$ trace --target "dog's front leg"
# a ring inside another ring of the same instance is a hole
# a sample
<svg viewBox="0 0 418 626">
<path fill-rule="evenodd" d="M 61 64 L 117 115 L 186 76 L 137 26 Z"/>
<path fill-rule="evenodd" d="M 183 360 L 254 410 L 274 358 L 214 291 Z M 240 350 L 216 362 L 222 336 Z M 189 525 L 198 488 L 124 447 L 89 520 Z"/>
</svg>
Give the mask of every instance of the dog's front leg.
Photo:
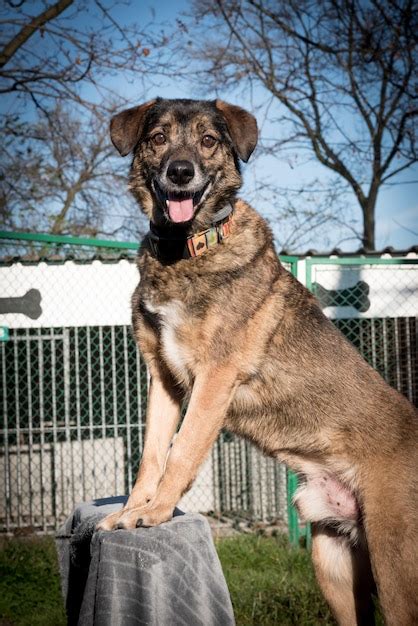
<svg viewBox="0 0 418 626">
<path fill-rule="evenodd" d="M 141 462 L 136 482 L 125 506 L 122 510 L 105 517 L 98 525 L 97 529 L 110 530 L 118 525 L 120 519 L 127 510 L 143 506 L 154 498 L 163 473 L 169 447 L 179 421 L 181 409 L 181 399 L 165 377 L 151 362 L 150 367 L 151 377 L 147 409 L 145 441 Z"/>
<path fill-rule="evenodd" d="M 118 527 L 131 528 L 138 526 L 154 526 L 171 519 L 174 507 L 183 495 L 191 486 L 200 466 L 210 450 L 223 425 L 226 414 L 237 384 L 236 372 L 226 368 L 209 369 L 201 373 L 196 377 L 188 409 L 179 433 L 175 440 L 168 456 L 165 470 L 155 496 L 148 504 L 124 511 L 118 522 Z"/>
</svg>

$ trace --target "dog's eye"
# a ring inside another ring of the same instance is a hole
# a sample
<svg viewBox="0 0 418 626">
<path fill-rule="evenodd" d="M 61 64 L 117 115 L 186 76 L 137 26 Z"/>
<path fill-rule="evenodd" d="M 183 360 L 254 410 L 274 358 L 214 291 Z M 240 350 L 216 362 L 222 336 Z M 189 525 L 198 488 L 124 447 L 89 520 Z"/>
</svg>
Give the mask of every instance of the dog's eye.
<svg viewBox="0 0 418 626">
<path fill-rule="evenodd" d="M 209 135 L 205 135 L 202 140 L 202 145 L 206 148 L 211 148 L 215 145 L 216 141 L 216 140 L 213 136 Z"/>
<path fill-rule="evenodd" d="M 166 138 L 164 134 L 162 133 L 157 133 L 151 137 L 154 144 L 158 146 L 162 145 L 166 143 Z"/>
</svg>

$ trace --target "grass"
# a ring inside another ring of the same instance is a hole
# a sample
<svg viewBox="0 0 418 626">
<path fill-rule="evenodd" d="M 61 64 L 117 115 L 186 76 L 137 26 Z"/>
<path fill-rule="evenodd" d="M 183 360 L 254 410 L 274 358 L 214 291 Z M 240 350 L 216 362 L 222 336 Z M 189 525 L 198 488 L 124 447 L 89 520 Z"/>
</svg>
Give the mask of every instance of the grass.
<svg viewBox="0 0 418 626">
<path fill-rule="evenodd" d="M 241 626 L 294 625 L 302 626 L 335 625 L 334 621 L 316 583 L 308 551 L 290 547 L 285 536 L 268 538 L 254 535 L 242 535 L 220 540 L 216 545 L 230 592 L 237 624 Z"/>
<path fill-rule="evenodd" d="M 235 537 L 218 540 L 216 545 L 230 591 L 238 626 L 318 626 L 335 624 L 316 584 L 308 551 L 290 547 L 285 536 L 269 538 L 255 535 L 240 535 Z M 64 626 L 66 622 L 60 588 L 58 567 L 54 543 L 51 536 L 2 540 L 0 544 L 0 626 Z"/>
<path fill-rule="evenodd" d="M 54 542 L 51 537 L 33 538 L 3 540 L 0 549 L 0 626 L 65 626 L 66 620 L 60 588 L 58 568 Z"/>
</svg>

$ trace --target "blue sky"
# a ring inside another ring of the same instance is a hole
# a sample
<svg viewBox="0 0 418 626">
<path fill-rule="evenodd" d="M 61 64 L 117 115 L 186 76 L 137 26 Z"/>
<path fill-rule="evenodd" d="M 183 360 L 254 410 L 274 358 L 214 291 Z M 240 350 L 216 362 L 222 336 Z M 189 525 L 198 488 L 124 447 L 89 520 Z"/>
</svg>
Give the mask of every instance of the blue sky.
<svg viewBox="0 0 418 626">
<path fill-rule="evenodd" d="M 418 165 L 391 179 L 391 183 L 381 191 L 378 200 L 376 213 L 377 231 L 377 249 L 390 245 L 397 249 L 407 248 L 418 243 Z M 311 180 L 316 177 L 326 182 L 330 177 L 330 171 L 316 162 L 298 165 L 294 163 L 290 164 L 278 155 L 279 159 L 269 158 L 255 159 L 254 164 L 249 164 L 244 168 L 245 188 L 249 189 L 255 178 L 259 179 L 261 175 L 266 176 L 282 187 L 297 187 L 301 180 Z M 122 20 L 134 20 L 141 24 L 153 18 L 157 23 L 162 22 L 169 26 L 174 24 L 177 17 L 190 10 L 191 2 L 187 0 L 176 1 L 161 0 L 157 2 L 134 3 L 132 8 L 127 7 L 118 9 L 115 14 Z M 196 85 L 189 80 L 175 77 L 165 79 L 156 87 L 151 87 L 147 97 L 158 95 L 171 98 L 179 97 L 206 98 L 214 97 L 215 94 L 196 90 Z M 136 87 L 125 83 L 120 86 L 121 91 L 134 103 L 138 102 L 138 91 Z M 347 215 L 355 216 L 360 222 L 360 211 L 354 199 L 348 193 L 347 198 Z M 229 92 L 224 98 L 235 103 L 250 107 L 251 101 L 243 102 L 242 92 Z M 252 203 L 268 217 L 273 208 L 269 207 L 263 201 L 262 206 L 257 206 L 257 199 L 252 198 Z M 344 243 L 341 247 L 345 249 L 358 249 L 359 241 Z M 261 133 L 271 136 L 275 131 L 274 126 L 261 127 Z M 312 243 L 312 247 L 322 247 L 323 243 L 320 238 Z M 252 95 L 257 99 L 262 97 L 261 91 Z"/>
<path fill-rule="evenodd" d="M 382 190 L 378 198 L 376 214 L 377 232 L 377 249 L 390 245 L 397 249 L 405 249 L 418 243 L 418 165 L 391 179 L 391 184 Z M 109 79 L 113 89 L 127 98 L 133 105 L 138 103 L 144 98 L 149 99 L 157 95 L 165 97 L 212 98 L 218 95 L 231 102 L 250 108 L 254 101 L 259 102 L 264 99 L 261 88 L 246 96 L 242 91 L 230 91 L 226 94 L 214 94 L 196 86 L 192 79 L 168 76 L 146 84 L 146 95 L 140 80 L 136 84 L 116 76 Z M 277 158 L 269 157 L 251 159 L 249 164 L 243 167 L 245 183 L 242 196 L 254 189 L 255 181 L 260 181 L 263 177 L 275 182 L 279 187 L 296 188 L 303 181 L 310 181 L 316 177 L 325 184 L 330 178 L 330 171 L 313 160 L 307 163 L 289 162 L 285 154 L 278 153 Z M 184 12 L 190 11 L 192 0 L 179 0 L 175 2 L 167 0 L 141 2 L 133 0 L 130 6 L 122 4 L 112 9 L 112 14 L 122 24 L 136 22 L 140 29 L 153 21 L 156 32 L 163 26 L 168 32 L 176 23 L 176 18 L 182 19 Z M 275 213 L 274 203 L 265 198 L 258 198 L 252 194 L 251 199 L 253 205 L 268 218 L 274 217 Z M 347 218 L 354 217 L 361 223 L 360 210 L 353 196 L 347 194 Z M 260 134 L 273 138 L 278 131 L 275 126 L 268 123 L 261 123 Z M 323 250 L 327 247 L 324 237 L 319 233 L 308 246 Z M 337 244 L 339 235 L 335 230 L 327 233 L 328 248 Z M 341 243 L 341 248 L 345 250 L 356 249 L 360 246 L 358 241 Z M 280 223 L 276 220 L 272 227 L 279 236 Z M 192 37 L 194 33 L 189 33 L 186 37 Z M 165 68 L 169 70 L 169 59 Z"/>
</svg>

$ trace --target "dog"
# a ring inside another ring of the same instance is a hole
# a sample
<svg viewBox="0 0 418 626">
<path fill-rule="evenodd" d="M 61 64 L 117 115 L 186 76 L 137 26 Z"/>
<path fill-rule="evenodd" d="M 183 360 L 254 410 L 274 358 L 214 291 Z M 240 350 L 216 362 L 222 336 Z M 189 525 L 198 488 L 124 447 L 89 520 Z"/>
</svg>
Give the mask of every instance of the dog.
<svg viewBox="0 0 418 626">
<path fill-rule="evenodd" d="M 301 477 L 295 501 L 304 520 L 312 522 L 312 556 L 318 582 L 340 626 L 374 623 L 372 597 L 376 586 L 386 621 L 390 626 L 418 625 L 418 586 L 416 544 L 418 419 L 416 409 L 375 372 L 326 317 L 313 295 L 280 265 L 268 224 L 254 209 L 236 195 L 242 183 L 240 161 L 247 162 L 257 143 L 257 122 L 249 112 L 221 100 L 209 101 L 156 99 L 113 116 L 110 128 L 112 142 L 122 156 L 133 153 L 129 187 L 151 224 L 138 256 L 140 282 L 132 298 L 133 331 L 151 375 L 144 449 L 137 480 L 124 509 L 105 518 L 98 527 L 103 530 L 158 525 L 171 519 L 175 505 L 190 486 L 222 427 L 249 440 L 266 454 L 285 463 Z M 173 443 L 185 398 L 189 407 Z"/>
</svg>

